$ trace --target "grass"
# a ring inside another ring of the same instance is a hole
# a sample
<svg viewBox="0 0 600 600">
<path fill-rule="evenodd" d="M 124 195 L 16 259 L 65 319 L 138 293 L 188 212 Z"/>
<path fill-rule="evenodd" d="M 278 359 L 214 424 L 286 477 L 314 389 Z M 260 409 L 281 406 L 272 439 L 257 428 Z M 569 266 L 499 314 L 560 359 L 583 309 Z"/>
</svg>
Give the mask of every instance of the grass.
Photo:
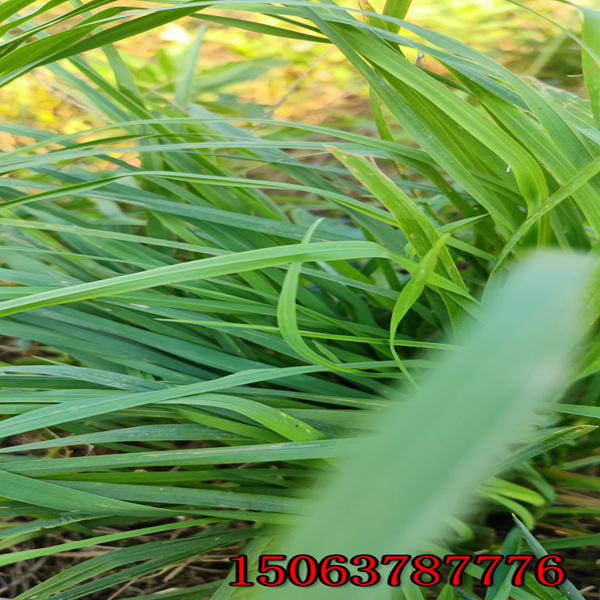
<svg viewBox="0 0 600 600">
<path fill-rule="evenodd" d="M 110 1 L 74 6 L 51 21 L 25 11 L 30 3 L 8 0 L 0 9 L 7 22 L 0 57 L 0 82 L 5 86 L 42 64 L 68 85 L 77 99 L 103 115 L 106 125 L 68 136 L 7 123 L 0 130 L 32 141 L 0 156 L 0 226 L 2 245 L 0 333 L 15 353 L 0 369 L 1 503 L 0 564 L 7 575 L 25 561 L 106 546 L 106 550 L 32 585 L 11 581 L 17 600 L 121 597 L 184 599 L 244 597 L 197 561 L 247 552 L 254 557 L 283 542 L 314 553 L 384 551 L 393 543 L 406 553 L 435 543 L 453 551 L 515 553 L 520 543 L 538 553 L 534 533 L 548 549 L 572 551 L 568 587 L 546 589 L 529 577 L 523 589 L 509 586 L 510 573 L 486 591 L 476 586 L 482 571 L 471 569 L 462 590 L 440 586 L 430 593 L 449 598 L 580 599 L 599 539 L 597 398 L 600 340 L 597 335 L 600 138 L 600 13 L 583 8 L 582 69 L 590 100 L 515 74 L 461 42 L 403 20 L 409 3 L 389 1 L 384 15 L 344 9 L 329 2 L 219 3 L 220 9 L 237 9 L 228 23 L 266 35 L 283 35 L 337 46 L 370 90 L 378 138 L 320 126 L 219 115 L 195 101 L 195 61 L 202 39 L 189 45 L 186 68 L 171 97 L 144 92 L 112 43 L 188 15 L 203 18 L 207 3 L 164 4 L 132 12 Z M 373 597 L 419 599 L 425 592 L 405 582 L 401 589 L 373 591 Z M 102 48 L 114 78 L 108 78 L 85 57 L 92 48 Z M 433 72 L 405 58 L 407 48 L 425 53 L 441 65 Z M 197 574 L 188 590 L 159 578 L 188 569 Z M 281 27 L 267 30 L 252 18 L 254 12 L 277 18 Z M 527 268 L 514 269 L 524 256 L 541 253 Z M 354 498 L 339 516 L 339 498 Z M 478 498 L 476 512 L 463 511 Z"/>
</svg>

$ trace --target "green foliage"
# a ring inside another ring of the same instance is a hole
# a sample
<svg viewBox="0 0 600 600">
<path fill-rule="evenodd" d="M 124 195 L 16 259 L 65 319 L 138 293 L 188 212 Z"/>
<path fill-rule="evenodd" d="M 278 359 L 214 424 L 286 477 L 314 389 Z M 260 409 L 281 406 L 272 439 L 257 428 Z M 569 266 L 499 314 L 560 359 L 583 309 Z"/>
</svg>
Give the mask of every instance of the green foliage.
<svg viewBox="0 0 600 600">
<path fill-rule="evenodd" d="M 0 232 L 2 245 L 0 334 L 29 345 L 29 356 L 1 366 L 0 483 L 3 549 L 58 532 L 66 542 L 4 555 L 1 565 L 119 540 L 123 547 L 77 565 L 20 594 L 17 599 L 81 599 L 224 547 L 239 553 L 242 539 L 256 556 L 292 517 L 313 511 L 306 492 L 331 476 L 338 459 L 351 456 L 360 472 L 382 475 L 348 510 L 347 518 L 364 515 L 369 544 L 383 544 L 386 530 L 411 547 L 439 533 L 444 518 L 455 529 L 439 543 L 468 552 L 489 548 L 508 553 L 519 541 L 487 522 L 494 514 L 512 511 L 531 529 L 539 518 L 572 532 L 569 510 L 556 504 L 555 477 L 563 489 L 596 490 L 594 474 L 572 478 L 569 469 L 595 463 L 600 340 L 596 328 L 600 271 L 595 266 L 583 309 L 582 283 L 597 253 L 600 228 L 600 137 L 598 102 L 599 12 L 584 9 L 583 67 L 591 101 L 516 75 L 465 44 L 402 20 L 408 3 L 392 2 L 371 18 L 328 2 L 250 3 L 229 17 L 206 13 L 209 3 L 181 3 L 131 11 L 105 0 L 80 5 L 40 24 L 45 11 L 64 5 L 53 1 L 25 15 L 29 2 L 9 0 L 0 9 L 7 22 L 0 51 L 1 83 L 5 85 L 40 65 L 46 65 L 107 123 L 71 136 L 2 123 L 0 131 L 31 138 L 31 144 L 0 155 Z M 358 71 L 371 91 L 379 139 L 359 133 L 251 117 L 218 114 L 198 96 L 227 79 L 245 76 L 228 68 L 194 79 L 201 35 L 191 44 L 178 83 L 155 93 L 130 69 L 112 43 L 186 15 L 236 26 L 265 35 L 280 35 L 335 45 Z M 557 253 L 517 279 L 499 307 L 489 303 L 521 257 L 548 247 Z M 491 598 L 557 598 L 531 580 L 522 591 L 501 583 Z M 517 437 L 513 430 L 521 420 L 530 424 L 541 401 L 561 395 L 561 403 Z M 458 502 L 481 498 L 480 512 L 467 523 L 455 519 Z M 434 72 L 406 59 L 406 48 L 425 53 L 441 65 Z M 178 539 L 135 544 L 138 537 L 191 528 Z M 103 46 L 107 63 L 99 69 L 81 53 Z M 224 600 L 235 591 L 226 585 L 193 590 Z M 331 519 L 331 500 L 318 515 L 339 534 L 346 521 Z M 346 470 L 339 488 L 352 495 L 361 491 Z M 252 21 L 255 12 L 279 19 L 280 29 Z M 597 503 L 585 497 L 577 501 L 597 517 Z M 449 482 L 439 475 L 443 466 L 462 474 Z M 370 413 L 383 411 L 388 423 L 380 428 Z M 470 586 L 481 570 L 471 569 L 466 593 L 477 594 Z M 404 596 L 420 598 L 420 591 L 405 585 Z M 578 362 L 566 369 L 577 342 Z M 398 485 L 407 499 L 398 509 Z M 430 525 L 410 531 L 412 520 Z M 459 596 L 445 587 L 439 597 Z M 306 529 L 306 544 L 317 538 Z"/>
<path fill-rule="evenodd" d="M 301 524 L 299 533 L 281 541 L 278 553 L 289 556 L 308 554 L 321 557 L 333 554 L 381 556 L 396 547 L 408 554 L 432 553 L 431 540 L 436 540 L 452 515 L 465 513 L 471 490 L 486 478 L 510 443 L 518 439 L 531 423 L 534 404 L 553 398 L 567 376 L 567 366 L 580 333 L 582 287 L 590 266 L 585 260 L 549 255 L 517 272 L 504 293 L 490 308 L 490 315 L 461 348 L 444 362 L 409 401 L 396 404 L 376 427 L 377 434 L 358 445 L 350 460 L 342 466 L 342 472 L 314 507 L 308 525 Z M 332 590 L 322 585 L 312 593 L 315 598 L 362 598 L 365 590 L 358 588 Z M 301 598 L 306 589 L 294 587 L 285 592 L 287 598 Z M 387 598 L 389 592 L 380 588 L 369 591 L 369 598 Z M 516 347 L 514 343 L 515 330 L 520 332 L 522 342 Z M 260 596 L 273 597 L 273 591 L 267 590 Z"/>
</svg>

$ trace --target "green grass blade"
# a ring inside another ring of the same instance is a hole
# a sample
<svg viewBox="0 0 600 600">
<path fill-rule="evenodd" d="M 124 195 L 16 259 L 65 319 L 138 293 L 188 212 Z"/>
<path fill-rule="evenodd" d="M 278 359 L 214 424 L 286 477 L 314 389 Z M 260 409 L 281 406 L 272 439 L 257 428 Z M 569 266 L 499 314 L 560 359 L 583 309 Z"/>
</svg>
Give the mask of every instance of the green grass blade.
<svg viewBox="0 0 600 600">
<path fill-rule="evenodd" d="M 552 255 L 537 259 L 521 269 L 495 304 L 488 319 L 457 354 L 448 359 L 415 397 L 398 405 L 387 415 L 376 440 L 363 444 L 340 476 L 317 503 L 310 523 L 299 530 L 291 542 L 279 542 L 292 555 L 296 550 L 321 556 L 331 552 L 383 554 L 392 546 L 408 553 L 423 549 L 429 537 L 438 535 L 445 517 L 457 511 L 461 512 L 473 486 L 495 469 L 497 459 L 515 435 L 515 427 L 522 427 L 533 419 L 532 409 L 540 403 L 555 398 L 566 380 L 573 347 L 583 331 L 579 315 L 583 299 L 583 287 L 590 271 L 590 264 L 581 258 Z M 329 587 L 314 591 L 315 598 L 328 598 L 334 594 Z M 340 498 L 353 498 L 342 513 L 339 509 Z M 303 592 L 290 588 L 285 595 L 290 598 L 300 597 Z M 521 344 L 516 349 L 513 336 L 515 329 L 520 332 Z M 392 458 L 411 455 L 411 462 L 398 462 Z M 356 597 L 355 590 L 344 590 L 345 598 Z M 261 590 L 257 597 L 267 597 L 269 592 Z M 378 464 L 377 475 L 373 474 L 373 464 Z"/>
</svg>

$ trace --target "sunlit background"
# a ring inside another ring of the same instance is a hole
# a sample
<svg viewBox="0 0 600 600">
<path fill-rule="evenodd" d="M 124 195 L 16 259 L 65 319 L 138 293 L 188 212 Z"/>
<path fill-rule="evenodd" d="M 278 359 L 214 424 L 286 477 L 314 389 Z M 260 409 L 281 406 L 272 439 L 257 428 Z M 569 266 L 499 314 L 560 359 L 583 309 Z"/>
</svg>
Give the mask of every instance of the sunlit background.
<svg viewBox="0 0 600 600">
<path fill-rule="evenodd" d="M 267 116 L 313 124 L 327 124 L 358 129 L 371 127 L 367 118 L 370 112 L 367 90 L 340 52 L 315 42 L 272 37 L 215 23 L 207 23 L 197 68 L 198 74 L 196 100 L 220 112 L 253 117 Z M 528 7 L 551 20 L 504 0 L 423 0 L 412 4 L 408 17 L 414 23 L 457 38 L 494 58 L 522 75 L 539 78 L 546 83 L 566 85 L 576 93 L 583 93 L 577 44 L 551 21 L 576 33 L 579 29 L 578 13 L 566 4 L 544 0 L 529 2 Z M 60 81 L 46 68 L 41 67 L 1 90 L 0 110 L 6 121 L 62 133 L 72 133 L 103 123 L 94 110 L 67 85 Z M 169 101 L 170 92 L 182 69 L 183 53 L 196 37 L 203 24 L 199 19 L 187 18 L 116 44 L 144 92 Z M 111 78 L 101 50 L 87 53 L 87 59 L 101 72 Z M 0 150 L 9 151 L 21 142 L 10 134 L 0 133 Z M 209 14 L 255 19 L 256 15 L 211 9 Z M 433 59 L 425 57 L 422 64 L 429 69 L 440 69 Z M 384 0 L 372 0 L 375 10 L 382 11 Z M 281 27 L 280 22 L 265 16 L 264 23 Z M 354 1 L 341 3 L 349 8 L 359 8 Z M 48 19 L 48 12 L 39 18 Z"/>
</svg>

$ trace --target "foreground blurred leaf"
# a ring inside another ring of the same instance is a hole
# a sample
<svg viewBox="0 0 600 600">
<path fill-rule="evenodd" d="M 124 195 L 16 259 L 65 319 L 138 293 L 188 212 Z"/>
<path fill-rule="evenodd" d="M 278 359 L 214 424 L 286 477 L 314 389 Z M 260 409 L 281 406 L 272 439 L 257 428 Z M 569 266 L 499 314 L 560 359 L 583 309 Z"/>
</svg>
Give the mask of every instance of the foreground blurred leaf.
<svg viewBox="0 0 600 600">
<path fill-rule="evenodd" d="M 491 315 L 470 337 L 463 347 L 448 359 L 410 400 L 400 401 L 384 418 L 377 437 L 362 440 L 357 452 L 343 467 L 343 472 L 314 505 L 311 521 L 294 534 L 291 541 L 281 542 L 282 555 L 310 554 L 320 557 L 333 553 L 351 556 L 357 554 L 416 553 L 427 548 L 428 543 L 441 535 L 448 517 L 462 513 L 471 504 L 473 487 L 494 474 L 499 460 L 522 431 L 534 421 L 534 408 L 544 401 L 555 399 L 567 378 L 575 344 L 579 341 L 582 331 L 580 314 L 585 283 L 590 271 L 590 263 L 583 257 L 553 254 L 539 257 L 518 269 L 507 286 L 490 307 Z M 312 590 L 312 598 L 329 598 L 341 593 L 346 598 L 364 598 L 366 593 L 357 588 L 339 590 L 320 586 Z M 291 586 L 285 593 L 287 599 L 302 598 L 306 591 Z M 384 598 L 388 591 L 373 587 L 367 594 L 369 598 Z M 268 590 L 261 590 L 257 597 L 271 597 Z"/>
</svg>

